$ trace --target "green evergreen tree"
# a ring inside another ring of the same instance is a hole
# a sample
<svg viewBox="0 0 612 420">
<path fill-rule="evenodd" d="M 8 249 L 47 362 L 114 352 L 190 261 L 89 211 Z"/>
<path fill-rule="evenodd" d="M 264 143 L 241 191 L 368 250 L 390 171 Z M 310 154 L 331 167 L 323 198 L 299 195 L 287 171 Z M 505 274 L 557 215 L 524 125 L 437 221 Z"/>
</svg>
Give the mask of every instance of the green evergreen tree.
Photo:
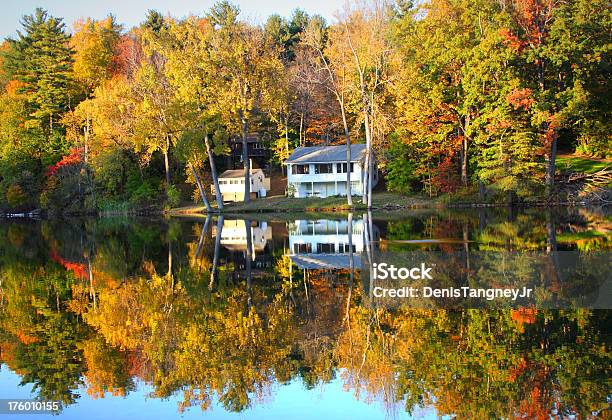
<svg viewBox="0 0 612 420">
<path fill-rule="evenodd" d="M 33 14 L 24 16 L 22 20 L 23 32 L 18 31 L 18 38 L 9 40 L 11 47 L 4 63 L 8 73 L 21 84 L 19 88 L 19 93 L 27 94 L 28 102 L 28 113 L 26 127 L 39 127 L 43 128 L 48 138 L 53 132 L 54 126 L 59 120 L 62 114 L 71 106 L 69 90 L 72 77 L 71 73 L 72 65 L 72 51 L 69 45 L 69 36 L 65 31 L 65 25 L 62 19 L 51 16 L 43 9 L 39 8 Z"/>
</svg>

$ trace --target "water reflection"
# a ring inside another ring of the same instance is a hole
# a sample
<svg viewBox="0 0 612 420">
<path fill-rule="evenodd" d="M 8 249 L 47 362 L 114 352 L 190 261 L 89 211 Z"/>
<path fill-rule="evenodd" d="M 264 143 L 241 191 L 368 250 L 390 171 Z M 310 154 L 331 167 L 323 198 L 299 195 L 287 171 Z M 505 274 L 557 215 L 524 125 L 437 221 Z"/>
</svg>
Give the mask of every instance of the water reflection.
<svg viewBox="0 0 612 420">
<path fill-rule="evenodd" d="M 490 250 L 574 250 L 586 255 L 597 250 L 610 250 L 610 225 L 605 215 L 583 209 L 560 213 L 523 212 L 512 214 L 491 211 L 402 215 L 349 214 L 332 220 L 289 220 L 209 218 L 196 221 L 128 219 L 96 219 L 0 224 L 0 275 L 0 359 L 43 399 L 61 400 L 65 406 L 79 403 L 78 389 L 85 388 L 89 398 L 136 395 L 136 383 L 147 383 L 154 398 L 172 397 L 180 401 L 177 411 L 221 405 L 227 411 L 241 412 L 274 399 L 277 384 L 302 383 L 303 389 L 294 398 L 307 398 L 318 385 L 338 381 L 359 400 L 382 402 L 381 418 L 390 413 L 414 413 L 426 406 L 439 414 L 466 417 L 535 417 L 552 415 L 606 415 L 610 391 L 610 311 L 580 310 L 560 311 L 528 309 L 506 310 L 440 310 L 372 307 L 368 303 L 370 279 L 361 278 L 360 263 L 378 251 L 414 249 L 462 254 L 461 268 L 471 264 L 466 258 L 474 252 Z"/>
<path fill-rule="evenodd" d="M 294 264 L 300 269 L 336 269 L 361 268 L 361 261 L 360 256 L 365 250 L 365 217 L 354 221 L 352 213 L 346 220 L 296 220 L 288 223 L 289 256 Z M 377 241 L 380 237 L 378 228 L 375 228 L 377 235 L 373 240 Z"/>
</svg>

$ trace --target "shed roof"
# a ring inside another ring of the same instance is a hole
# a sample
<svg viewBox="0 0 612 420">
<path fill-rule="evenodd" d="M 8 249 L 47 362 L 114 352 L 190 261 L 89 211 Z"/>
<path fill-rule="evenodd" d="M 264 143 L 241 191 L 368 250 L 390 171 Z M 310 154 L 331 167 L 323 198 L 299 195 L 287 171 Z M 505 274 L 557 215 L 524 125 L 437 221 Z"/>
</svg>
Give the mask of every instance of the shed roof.
<svg viewBox="0 0 612 420">
<path fill-rule="evenodd" d="M 341 145 L 339 146 L 326 146 L 300 147 L 296 148 L 285 163 L 326 163 L 346 161 L 346 145 Z M 366 147 L 365 144 L 355 144 L 351 146 L 351 161 L 356 162 L 361 161 L 365 156 Z"/>
<path fill-rule="evenodd" d="M 244 169 L 237 169 L 233 170 L 227 170 L 222 173 L 219 177 L 220 178 L 240 178 L 244 177 Z M 255 174 L 262 171 L 261 169 L 257 168 L 253 169 L 251 169 L 251 174 Z"/>
</svg>

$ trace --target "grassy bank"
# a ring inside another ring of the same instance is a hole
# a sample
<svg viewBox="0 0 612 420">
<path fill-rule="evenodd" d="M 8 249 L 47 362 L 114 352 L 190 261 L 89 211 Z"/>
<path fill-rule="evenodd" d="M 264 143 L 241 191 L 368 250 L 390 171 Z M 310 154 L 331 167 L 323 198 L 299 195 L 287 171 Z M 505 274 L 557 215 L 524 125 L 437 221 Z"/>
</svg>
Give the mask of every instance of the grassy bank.
<svg viewBox="0 0 612 420">
<path fill-rule="evenodd" d="M 508 198 L 507 194 L 490 189 L 485 192 L 485 196 L 481 197 L 476 186 L 458 190 L 451 194 L 444 194 L 434 198 L 430 198 L 420 195 L 407 196 L 390 192 L 377 192 L 373 194 L 372 206 L 374 211 L 379 210 L 424 209 L 457 208 L 479 206 L 508 206 Z M 275 196 L 266 198 L 253 200 L 248 203 L 239 202 L 226 204 L 222 212 L 226 214 L 255 213 L 299 213 L 303 215 L 324 213 L 327 215 L 344 214 L 350 210 L 356 211 L 365 210 L 366 206 L 361 203 L 361 197 L 354 196 L 354 205 L 350 208 L 346 202 L 346 197 L 310 198 L 292 198 L 281 196 Z M 558 158 L 558 168 L 561 173 L 565 172 L 591 174 L 610 167 L 610 161 L 605 159 L 595 159 L 582 156 L 570 155 L 565 155 Z M 173 215 L 195 215 L 205 213 L 207 209 L 202 205 L 188 205 L 170 210 L 166 214 Z M 514 205 L 532 206 L 547 205 L 554 205 L 545 196 L 515 199 Z M 565 197 L 555 203 L 563 204 Z"/>
<path fill-rule="evenodd" d="M 229 203 L 224 206 L 223 213 L 262 213 L 285 212 L 330 213 L 346 212 L 350 210 L 363 210 L 367 207 L 362 204 L 360 197 L 353 197 L 354 207 L 348 207 L 345 197 L 311 198 L 293 198 L 278 196 L 253 200 L 248 203 Z M 428 208 L 437 206 L 437 202 L 419 197 L 408 197 L 388 192 L 383 192 L 372 195 L 373 209 Z M 203 213 L 207 209 L 202 205 L 193 205 L 172 209 L 167 213 L 171 215 L 185 215 Z"/>
<path fill-rule="evenodd" d="M 612 167 L 612 162 L 607 159 L 596 159 L 582 156 L 572 155 L 562 155 L 557 158 L 557 168 L 563 171 L 571 172 L 591 174 L 602 170 L 608 168 Z"/>
</svg>

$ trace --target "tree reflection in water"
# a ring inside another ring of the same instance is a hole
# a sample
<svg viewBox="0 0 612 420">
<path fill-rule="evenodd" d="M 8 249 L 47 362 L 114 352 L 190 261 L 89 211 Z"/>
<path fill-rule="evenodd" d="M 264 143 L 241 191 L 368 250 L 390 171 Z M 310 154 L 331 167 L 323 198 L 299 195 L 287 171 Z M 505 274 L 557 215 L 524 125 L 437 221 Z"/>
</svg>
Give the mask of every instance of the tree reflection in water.
<svg viewBox="0 0 612 420">
<path fill-rule="evenodd" d="M 369 305 L 369 279 L 361 279 L 353 255 L 364 253 L 369 260 L 375 248 L 386 250 L 412 248 L 464 253 L 460 263 L 469 272 L 474 250 L 538 250 L 577 249 L 584 253 L 611 248 L 604 218 L 584 211 L 572 214 L 517 213 L 510 222 L 502 213 L 421 214 L 402 218 L 388 216 L 376 221 L 371 214 L 355 214 L 325 223 L 325 247 L 289 249 L 289 241 L 297 221 L 235 220 L 208 217 L 201 222 L 120 219 L 78 220 L 60 224 L 48 222 L 2 224 L 0 320 L 0 359 L 27 383 L 33 383 L 40 398 L 61 401 L 66 405 L 77 403 L 77 387 L 82 383 L 91 397 L 128 395 L 138 379 L 152 384 L 155 398 L 182 394 L 180 411 L 196 405 L 205 410 L 216 400 L 228 411 L 242 411 L 273 396 L 272 386 L 299 379 L 309 390 L 340 375 L 346 389 L 364 401 L 383 400 L 389 411 L 401 406 L 410 413 L 422 406 L 434 406 L 439 415 L 455 415 L 460 418 L 517 417 L 532 418 L 575 414 L 584 416 L 609 410 L 610 374 L 610 316 L 608 310 L 538 310 L 531 308 L 499 310 L 386 309 Z M 456 238 L 456 242 L 412 241 L 430 238 Z M 340 260 L 341 266 L 316 266 Z M 553 258 L 550 270 L 558 270 Z"/>
</svg>

